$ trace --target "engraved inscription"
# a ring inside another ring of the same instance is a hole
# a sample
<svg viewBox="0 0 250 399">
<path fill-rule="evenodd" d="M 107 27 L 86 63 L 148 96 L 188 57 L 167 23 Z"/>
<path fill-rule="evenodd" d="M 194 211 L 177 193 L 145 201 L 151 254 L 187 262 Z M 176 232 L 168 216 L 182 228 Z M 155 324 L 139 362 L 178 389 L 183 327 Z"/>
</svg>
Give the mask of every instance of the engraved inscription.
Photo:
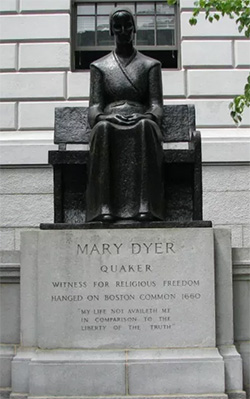
<svg viewBox="0 0 250 399">
<path fill-rule="evenodd" d="M 90 348 L 112 347 L 116 348 L 181 347 L 195 345 L 211 345 L 210 341 L 205 339 L 208 330 L 214 332 L 214 326 L 210 321 L 214 311 L 212 287 L 213 287 L 213 253 L 205 251 L 202 245 L 205 230 L 201 239 L 193 228 L 190 240 L 190 229 L 180 233 L 178 229 L 144 229 L 128 229 L 120 230 L 91 230 L 62 233 L 60 245 L 56 255 L 51 251 L 51 259 L 53 259 L 47 272 L 40 268 L 44 281 L 39 291 L 41 296 L 40 303 L 49 310 L 52 322 L 46 319 L 39 321 L 44 328 L 43 338 L 49 329 L 53 329 L 51 345 L 57 345 L 56 337 L 63 343 L 61 347 Z M 199 319 L 199 329 L 192 328 Z"/>
<path fill-rule="evenodd" d="M 118 332 L 123 331 L 143 331 L 152 333 L 165 330 L 174 330 L 180 321 L 176 317 L 176 302 L 201 299 L 201 293 L 195 290 L 200 289 L 200 279 L 160 279 L 157 275 L 157 269 L 150 263 L 138 264 L 107 264 L 96 265 L 95 278 L 98 274 L 100 278 L 87 281 L 52 281 L 52 285 L 55 290 L 63 289 L 78 292 L 80 294 L 73 294 L 51 295 L 51 302 L 78 302 L 90 304 L 86 307 L 77 308 L 79 316 L 79 328 L 82 333 L 114 330 Z M 90 256 L 96 253 L 100 255 L 106 253 L 119 255 L 123 244 L 112 244 L 104 243 L 99 245 L 77 244 L 78 252 Z M 163 247 L 166 253 L 174 252 L 174 243 L 139 244 L 133 242 L 130 247 L 132 257 L 143 250 L 148 255 L 151 249 L 156 253 L 163 253 Z M 162 307 L 166 303 L 172 304 L 167 307 Z M 118 306 L 110 307 L 114 303 Z M 191 292 L 187 291 L 191 288 Z"/>
<path fill-rule="evenodd" d="M 76 248 L 76 254 L 79 255 L 121 255 L 125 250 L 129 250 L 130 254 L 134 255 L 143 254 L 158 254 L 156 255 L 175 253 L 175 246 L 173 242 L 151 242 L 147 243 L 145 242 L 141 243 L 133 242 L 130 247 L 125 249 L 123 243 L 103 243 L 99 244 L 77 243 Z"/>
</svg>

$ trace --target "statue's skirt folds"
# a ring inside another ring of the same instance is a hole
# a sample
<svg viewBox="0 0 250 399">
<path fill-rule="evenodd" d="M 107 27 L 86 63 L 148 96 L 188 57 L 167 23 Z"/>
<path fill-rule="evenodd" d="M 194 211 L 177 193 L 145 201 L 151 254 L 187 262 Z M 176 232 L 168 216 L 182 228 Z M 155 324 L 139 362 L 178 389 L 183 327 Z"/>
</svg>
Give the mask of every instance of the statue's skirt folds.
<svg viewBox="0 0 250 399">
<path fill-rule="evenodd" d="M 98 220 L 103 215 L 109 214 L 118 219 L 136 219 L 137 215 L 141 213 L 148 213 L 154 218 L 159 219 L 163 219 L 163 163 L 162 137 L 160 129 L 156 123 L 148 119 L 144 119 L 131 126 L 123 126 L 114 124 L 107 121 L 98 122 L 92 130 L 90 141 L 90 157 L 88 178 L 87 201 L 87 210 L 86 221 Z"/>
</svg>

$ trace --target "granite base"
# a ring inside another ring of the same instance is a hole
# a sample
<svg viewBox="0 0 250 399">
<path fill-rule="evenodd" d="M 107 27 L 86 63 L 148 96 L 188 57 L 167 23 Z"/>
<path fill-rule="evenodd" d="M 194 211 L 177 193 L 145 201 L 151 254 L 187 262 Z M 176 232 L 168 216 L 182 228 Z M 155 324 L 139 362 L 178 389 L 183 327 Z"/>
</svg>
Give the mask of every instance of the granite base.
<svg viewBox="0 0 250 399">
<path fill-rule="evenodd" d="M 21 320 L 22 342 L 18 352 L 12 362 L 12 390 L 11 399 L 48 399 L 55 397 L 62 399 L 84 398 L 123 399 L 181 398 L 210 399 L 245 399 L 242 389 L 242 361 L 233 344 L 232 325 L 232 289 L 229 253 L 230 241 L 226 231 L 207 228 L 127 229 L 107 229 L 40 231 L 25 233 L 22 238 L 21 297 Z"/>
<path fill-rule="evenodd" d="M 94 397 L 113 395 L 130 398 L 134 395 L 149 397 L 153 395 L 181 395 L 190 394 L 195 395 L 199 394 L 222 395 L 225 389 L 224 382 L 224 365 L 223 360 L 216 348 L 203 349 L 195 348 L 187 349 L 173 349 L 126 351 L 101 350 L 97 351 L 77 350 L 52 350 L 48 351 L 36 350 L 31 356 L 28 365 L 21 351 L 13 363 L 13 376 L 15 380 L 14 391 L 19 392 L 25 390 L 29 392 L 28 398 L 32 397 L 63 396 L 67 397 L 84 395 Z M 28 386 L 24 386 L 24 381 L 28 382 Z"/>
</svg>

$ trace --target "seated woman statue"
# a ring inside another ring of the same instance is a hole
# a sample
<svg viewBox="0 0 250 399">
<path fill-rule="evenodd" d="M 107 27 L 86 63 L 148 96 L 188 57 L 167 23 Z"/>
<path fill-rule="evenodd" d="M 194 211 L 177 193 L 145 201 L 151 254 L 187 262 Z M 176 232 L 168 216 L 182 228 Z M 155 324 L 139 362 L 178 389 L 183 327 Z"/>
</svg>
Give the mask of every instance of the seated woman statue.
<svg viewBox="0 0 250 399">
<path fill-rule="evenodd" d="M 162 140 L 162 135 L 159 127 L 161 122 L 163 111 L 161 72 L 161 66 L 159 62 L 143 55 L 133 47 L 133 37 L 136 30 L 133 16 L 130 10 L 117 8 L 110 14 L 110 32 L 115 40 L 115 50 L 106 56 L 92 63 L 91 68 L 89 122 L 92 129 L 90 137 L 90 154 L 87 193 L 87 204 L 86 221 L 96 221 L 111 222 L 116 220 L 129 219 L 142 221 L 163 219 L 163 191 L 162 164 L 163 159 Z"/>
</svg>

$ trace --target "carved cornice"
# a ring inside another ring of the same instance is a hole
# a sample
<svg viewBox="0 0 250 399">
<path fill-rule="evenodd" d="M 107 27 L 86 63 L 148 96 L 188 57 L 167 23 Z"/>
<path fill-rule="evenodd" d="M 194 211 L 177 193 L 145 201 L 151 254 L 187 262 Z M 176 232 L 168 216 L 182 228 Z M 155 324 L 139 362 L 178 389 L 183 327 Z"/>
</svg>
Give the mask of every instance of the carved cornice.
<svg viewBox="0 0 250 399">
<path fill-rule="evenodd" d="M 246 248 L 233 248 L 233 253 L 232 251 L 233 257 L 233 277 L 234 281 L 241 280 L 249 281 L 250 279 L 250 249 Z"/>
<path fill-rule="evenodd" d="M 5 284 L 19 284 L 20 282 L 20 251 L 0 251 L 0 283 Z"/>
<path fill-rule="evenodd" d="M 17 284 L 21 283 L 20 282 L 20 264 L 0 264 L 0 283 Z"/>
</svg>

